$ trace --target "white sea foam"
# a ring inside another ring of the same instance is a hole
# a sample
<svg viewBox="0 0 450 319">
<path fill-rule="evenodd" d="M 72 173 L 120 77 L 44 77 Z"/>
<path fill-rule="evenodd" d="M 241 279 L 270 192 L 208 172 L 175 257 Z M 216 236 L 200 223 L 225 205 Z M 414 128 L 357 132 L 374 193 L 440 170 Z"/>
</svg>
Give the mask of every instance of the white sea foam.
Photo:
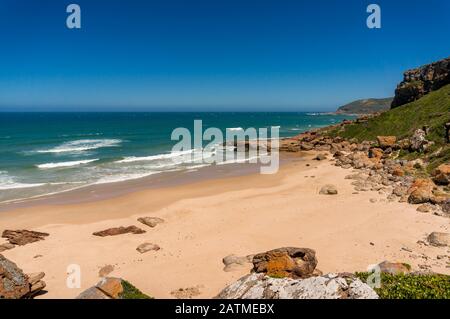
<svg viewBox="0 0 450 319">
<path fill-rule="evenodd" d="M 37 167 L 41 169 L 45 169 L 60 168 L 77 166 L 93 162 L 97 161 L 99 159 L 92 159 L 88 160 L 72 161 L 65 162 L 53 163 L 49 163 L 36 165 Z"/>
<path fill-rule="evenodd" d="M 4 171 L 0 171 L 0 190 L 18 189 L 23 188 L 29 188 L 41 186 L 46 184 L 40 183 L 24 183 L 16 182 L 14 178 L 8 175 L 8 173 Z"/>
<path fill-rule="evenodd" d="M 97 181 L 93 184 L 101 184 L 114 183 L 137 179 L 145 177 L 156 174 L 163 173 L 159 171 L 151 171 L 153 172 L 140 173 L 120 174 L 116 174 L 102 177 Z"/>
<path fill-rule="evenodd" d="M 78 140 L 67 142 L 53 148 L 49 149 L 37 150 L 36 153 L 53 153 L 74 152 L 79 152 L 101 148 L 108 147 L 115 147 L 119 146 L 122 140 L 118 139 L 84 139 L 82 140 Z"/>
<path fill-rule="evenodd" d="M 116 161 L 116 163 L 130 163 L 135 162 L 152 161 L 164 159 L 169 159 L 173 158 L 190 154 L 194 152 L 194 150 L 186 150 L 188 151 L 183 151 L 175 152 L 164 154 L 160 154 L 156 155 L 139 157 L 133 156 L 123 158 L 122 160 Z"/>
</svg>

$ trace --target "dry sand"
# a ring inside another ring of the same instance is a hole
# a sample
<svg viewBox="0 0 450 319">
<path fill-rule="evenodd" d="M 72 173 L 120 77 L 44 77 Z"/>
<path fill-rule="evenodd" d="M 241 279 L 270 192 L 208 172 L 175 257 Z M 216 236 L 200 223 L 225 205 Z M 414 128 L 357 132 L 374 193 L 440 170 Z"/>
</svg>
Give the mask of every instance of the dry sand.
<svg viewBox="0 0 450 319">
<path fill-rule="evenodd" d="M 28 273 L 44 271 L 48 292 L 38 298 L 73 298 L 99 280 L 98 270 L 109 263 L 116 269 L 109 275 L 125 278 L 145 293 L 158 298 L 173 298 L 171 292 L 180 288 L 197 287 L 201 293 L 195 297 L 208 298 L 215 296 L 223 287 L 249 272 L 250 265 L 228 272 L 223 271 L 222 257 L 232 254 L 243 256 L 285 246 L 315 248 L 319 262 L 318 267 L 323 273 L 365 271 L 369 265 L 385 260 L 406 262 L 418 270 L 418 265 L 429 265 L 433 271 L 450 274 L 444 260 L 437 260 L 436 256 L 448 254 L 448 249 L 426 246 L 416 243 L 434 231 L 449 232 L 449 220 L 443 217 L 417 212 L 416 207 L 404 203 L 386 202 L 384 196 L 374 192 L 355 194 L 350 180 L 343 178 L 352 171 L 333 166 L 330 161 L 317 162 L 310 159 L 297 159 L 283 166 L 277 175 L 253 175 L 202 181 L 178 186 L 140 191 L 110 199 L 85 203 L 61 205 L 42 205 L 0 212 L 0 229 L 26 229 L 47 232 L 51 234 L 43 241 L 16 248 L 1 253 L 15 262 Z M 102 238 L 93 236 L 93 232 L 111 227 L 135 225 L 146 230 L 146 234 L 128 234 Z M 71 263 L 81 266 L 81 289 L 66 288 L 67 268 Z M 137 217 L 153 216 L 165 219 L 165 223 L 151 228 L 137 222 Z M 162 250 L 140 254 L 135 247 L 145 242 L 158 244 Z M 319 195 L 320 186 L 331 183 L 337 186 L 339 194 L 335 196 Z M 379 199 L 375 204 L 369 201 L 373 198 Z"/>
</svg>

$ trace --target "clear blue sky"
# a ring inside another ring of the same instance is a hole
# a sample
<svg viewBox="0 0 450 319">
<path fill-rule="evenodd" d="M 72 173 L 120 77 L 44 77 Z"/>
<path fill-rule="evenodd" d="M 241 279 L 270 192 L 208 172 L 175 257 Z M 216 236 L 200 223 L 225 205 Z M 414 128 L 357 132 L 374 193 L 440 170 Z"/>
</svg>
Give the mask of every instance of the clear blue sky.
<svg viewBox="0 0 450 319">
<path fill-rule="evenodd" d="M 450 56 L 450 0 L 316 0 L 312 1 L 262 0 L 73 0 L 69 1 L 59 0 L 0 0 L 0 111 L 29 110 L 159 110 L 206 110 L 210 111 L 235 110 L 261 110 L 327 111 L 358 98 L 392 96 L 396 85 L 401 79 L 404 70 Z M 69 30 L 66 26 L 66 5 L 78 2 L 82 11 L 82 30 Z M 366 6 L 375 2 L 382 7 L 382 30 L 371 30 L 366 27 Z"/>
</svg>

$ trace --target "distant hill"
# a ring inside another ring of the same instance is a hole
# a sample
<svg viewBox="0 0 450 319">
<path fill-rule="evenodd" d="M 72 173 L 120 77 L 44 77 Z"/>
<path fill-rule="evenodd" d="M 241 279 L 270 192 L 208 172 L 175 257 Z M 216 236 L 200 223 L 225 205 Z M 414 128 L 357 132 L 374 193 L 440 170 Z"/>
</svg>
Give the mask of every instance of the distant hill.
<svg viewBox="0 0 450 319">
<path fill-rule="evenodd" d="M 340 107 L 338 109 L 336 112 L 338 114 L 370 114 L 383 111 L 389 110 L 392 102 L 393 98 L 389 98 L 379 99 L 369 98 L 371 99 L 364 99 L 355 101 Z"/>
</svg>

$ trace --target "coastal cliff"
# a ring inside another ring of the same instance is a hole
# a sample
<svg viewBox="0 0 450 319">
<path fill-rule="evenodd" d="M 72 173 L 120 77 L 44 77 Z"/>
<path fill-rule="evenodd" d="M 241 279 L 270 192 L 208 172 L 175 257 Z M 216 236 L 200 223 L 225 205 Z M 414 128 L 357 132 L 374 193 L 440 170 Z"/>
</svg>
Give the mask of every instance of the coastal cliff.
<svg viewBox="0 0 450 319">
<path fill-rule="evenodd" d="M 404 72 L 404 79 L 396 88 L 394 100 L 392 101 L 391 108 L 395 108 L 419 99 L 433 91 L 435 91 L 450 83 L 450 57 L 445 59 Z"/>
</svg>

